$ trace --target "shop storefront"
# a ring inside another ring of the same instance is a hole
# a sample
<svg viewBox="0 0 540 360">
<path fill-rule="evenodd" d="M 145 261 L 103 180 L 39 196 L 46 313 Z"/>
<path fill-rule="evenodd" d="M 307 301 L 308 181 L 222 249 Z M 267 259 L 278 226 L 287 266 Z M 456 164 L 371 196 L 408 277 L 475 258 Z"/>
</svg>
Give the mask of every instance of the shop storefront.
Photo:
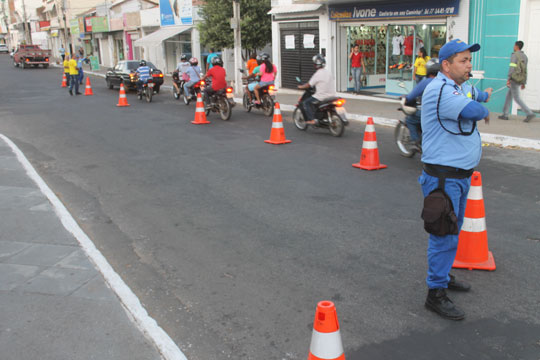
<svg viewBox="0 0 540 360">
<path fill-rule="evenodd" d="M 384 4 L 376 4 L 361 6 L 342 5 L 329 7 L 329 19 L 337 23 L 337 41 L 336 76 L 338 91 L 350 91 L 354 88 L 349 57 L 352 48 L 357 44 L 363 54 L 366 70 L 362 77 L 363 89 L 379 90 L 390 95 L 406 94 L 411 91 L 415 84 L 413 79 L 414 65 L 419 49 L 423 47 L 429 57 L 437 57 L 439 50 L 449 37 L 447 33 L 449 20 L 459 14 L 460 0 L 420 1 L 415 2 Z"/>
</svg>

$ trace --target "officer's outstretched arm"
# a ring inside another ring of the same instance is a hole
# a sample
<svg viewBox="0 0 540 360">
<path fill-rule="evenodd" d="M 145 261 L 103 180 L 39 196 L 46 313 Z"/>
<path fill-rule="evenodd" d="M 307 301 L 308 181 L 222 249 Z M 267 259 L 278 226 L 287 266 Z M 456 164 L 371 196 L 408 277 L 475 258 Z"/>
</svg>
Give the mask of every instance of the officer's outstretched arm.
<svg viewBox="0 0 540 360">
<path fill-rule="evenodd" d="M 478 102 L 472 101 L 459 113 L 459 118 L 465 120 L 478 121 L 488 117 L 489 113 L 488 109 Z"/>
</svg>

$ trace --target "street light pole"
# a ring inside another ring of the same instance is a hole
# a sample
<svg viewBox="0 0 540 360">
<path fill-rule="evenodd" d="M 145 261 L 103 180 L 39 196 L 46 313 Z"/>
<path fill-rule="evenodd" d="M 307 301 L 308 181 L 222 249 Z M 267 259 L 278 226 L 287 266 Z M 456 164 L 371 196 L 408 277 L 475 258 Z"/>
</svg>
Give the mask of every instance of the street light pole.
<svg viewBox="0 0 540 360">
<path fill-rule="evenodd" d="M 25 39 L 27 42 L 27 44 L 32 44 L 31 29 L 28 28 L 28 25 L 26 12 L 26 8 L 24 0 L 22 0 L 23 10 L 23 22 L 24 20 L 23 26 L 25 33 Z"/>
<path fill-rule="evenodd" d="M 6 0 L 2 0 L 2 8 L 4 23 L 6 27 L 7 33 L 7 45 L 10 52 L 12 47 L 11 40 L 10 28 L 10 24 L 8 21 L 8 16 L 6 12 L 5 5 Z"/>
<path fill-rule="evenodd" d="M 241 73 L 237 70 L 243 67 L 242 64 L 241 41 L 240 14 L 240 0 L 233 0 L 233 19 L 231 19 L 231 26 L 234 31 L 234 74 L 235 82 L 234 86 L 235 92 L 238 95 L 242 94 L 242 84 Z"/>
</svg>

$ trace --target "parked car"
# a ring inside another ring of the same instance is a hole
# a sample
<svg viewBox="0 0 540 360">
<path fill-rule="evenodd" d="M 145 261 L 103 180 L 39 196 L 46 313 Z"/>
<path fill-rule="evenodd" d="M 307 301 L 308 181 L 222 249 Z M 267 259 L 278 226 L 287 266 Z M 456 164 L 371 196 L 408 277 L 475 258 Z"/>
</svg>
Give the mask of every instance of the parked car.
<svg viewBox="0 0 540 360">
<path fill-rule="evenodd" d="M 137 79 L 134 73 L 139 66 L 140 60 L 124 60 L 118 62 L 117 65 L 113 68 L 108 69 L 105 80 L 109 89 L 113 89 L 115 85 L 119 87 L 122 82 L 126 90 L 135 90 Z M 147 62 L 147 66 L 150 67 L 152 74 L 155 92 L 159 94 L 160 87 L 164 81 L 164 74 L 154 66 L 151 62 Z"/>
<path fill-rule="evenodd" d="M 0 44 L 0 53 L 9 53 L 9 52 L 8 48 L 6 44 Z"/>
<path fill-rule="evenodd" d="M 31 66 L 37 67 L 40 65 L 42 65 L 44 69 L 49 67 L 49 61 L 51 54 L 51 50 L 42 49 L 37 45 L 20 45 L 13 55 L 13 62 L 14 66 L 23 68 L 23 69 Z"/>
</svg>

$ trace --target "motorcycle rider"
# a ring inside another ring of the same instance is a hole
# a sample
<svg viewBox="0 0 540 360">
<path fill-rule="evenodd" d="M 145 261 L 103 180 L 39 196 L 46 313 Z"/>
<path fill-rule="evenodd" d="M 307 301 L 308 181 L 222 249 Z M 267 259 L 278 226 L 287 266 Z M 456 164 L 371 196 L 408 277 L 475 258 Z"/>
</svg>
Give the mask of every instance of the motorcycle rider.
<svg viewBox="0 0 540 360">
<path fill-rule="evenodd" d="M 187 98 L 189 98 L 190 94 L 189 89 L 195 84 L 200 81 L 200 76 L 201 70 L 199 66 L 198 65 L 198 59 L 194 57 L 192 57 L 189 61 L 190 66 L 187 70 L 186 73 L 189 78 L 189 80 L 188 81 L 184 83 L 184 93 Z"/>
<path fill-rule="evenodd" d="M 255 104 L 260 105 L 260 97 L 259 90 L 263 87 L 269 85 L 273 85 L 274 83 L 275 77 L 277 73 L 277 68 L 270 60 L 270 56 L 266 53 L 262 53 L 261 58 L 263 63 L 260 66 L 260 70 L 261 78 L 259 83 L 255 86 L 254 91 L 257 100 L 256 100 Z"/>
<path fill-rule="evenodd" d="M 173 81 L 173 85 L 177 93 L 180 93 L 180 88 L 183 87 L 184 83 L 189 80 L 189 75 L 188 77 L 187 72 L 188 68 L 189 70 L 190 64 L 188 61 L 187 55 L 183 54 L 180 59 L 180 61 L 177 65 L 176 71 L 175 72 L 177 75 L 178 79 L 177 81 Z M 174 74 L 173 72 L 173 76 L 174 78 Z"/>
<path fill-rule="evenodd" d="M 206 74 L 203 78 L 203 81 L 210 77 L 212 80 L 211 87 L 205 87 L 204 91 L 205 103 L 207 104 L 212 95 L 221 90 L 227 87 L 226 76 L 226 72 L 223 66 L 223 60 L 218 55 L 212 59 L 212 68 L 208 70 Z"/>
<path fill-rule="evenodd" d="M 136 85 L 138 94 L 140 94 L 141 93 L 143 84 L 148 82 L 148 81 L 151 77 L 150 71 L 150 67 L 147 66 L 147 62 L 145 60 L 141 60 L 139 64 L 139 66 L 136 70 L 136 72 L 138 79 Z"/>
<path fill-rule="evenodd" d="M 313 56 L 312 60 L 317 71 L 312 76 L 308 83 L 298 86 L 298 89 L 307 89 L 311 87 L 315 87 L 315 94 L 303 101 L 303 114 L 307 124 L 313 125 L 317 124 L 317 120 L 315 118 L 315 105 L 324 99 L 336 96 L 336 91 L 334 78 L 331 72 L 325 68 L 326 62 L 324 56 L 318 53 L 317 55 Z"/>
<path fill-rule="evenodd" d="M 421 109 L 416 110 L 417 106 L 421 100 L 422 94 L 427 86 L 437 75 L 440 69 L 439 58 L 432 58 L 426 62 L 426 77 L 421 80 L 406 97 L 402 98 L 402 104 L 414 108 L 409 111 L 404 111 L 407 113 L 406 120 L 406 125 L 409 130 L 411 139 L 415 144 L 418 149 L 421 140 L 420 136 L 421 114 Z"/>
<path fill-rule="evenodd" d="M 253 92 L 255 87 L 259 82 L 260 78 L 260 65 L 262 64 L 262 60 L 260 56 L 258 54 L 256 57 L 257 66 L 252 70 L 248 76 L 244 77 L 248 82 L 245 88 L 245 91 L 248 95 L 249 101 L 251 104 L 252 100 L 252 97 L 251 92 Z M 257 80 L 255 81 L 250 82 L 249 79 L 253 78 Z"/>
</svg>

